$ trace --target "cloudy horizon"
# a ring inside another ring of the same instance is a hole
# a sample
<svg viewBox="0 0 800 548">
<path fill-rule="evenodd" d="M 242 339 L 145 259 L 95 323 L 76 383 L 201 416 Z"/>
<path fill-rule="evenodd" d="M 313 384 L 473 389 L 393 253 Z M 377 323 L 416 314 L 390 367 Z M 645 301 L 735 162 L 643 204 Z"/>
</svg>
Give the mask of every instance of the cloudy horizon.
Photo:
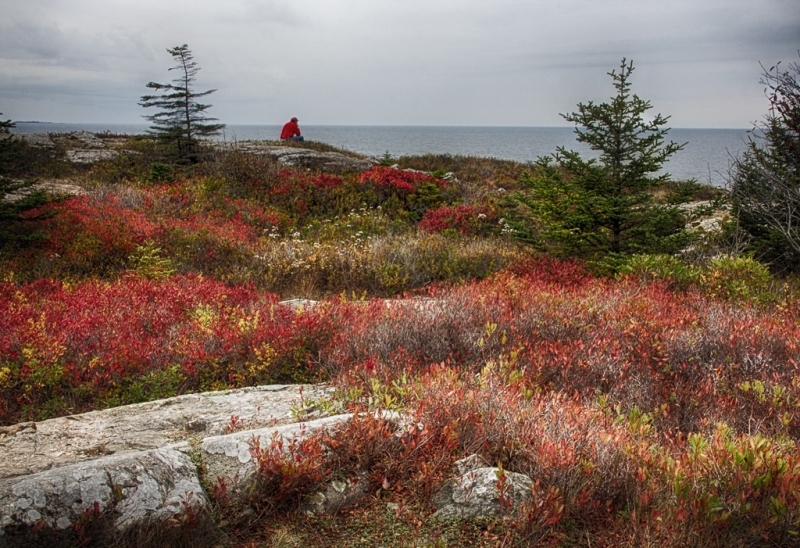
<svg viewBox="0 0 800 548">
<path fill-rule="evenodd" d="M 0 0 L 0 111 L 5 119 L 76 123 L 142 124 L 145 110 L 137 105 L 148 81 L 169 82 L 173 61 L 165 49 L 187 43 L 201 68 L 195 90 L 219 89 L 207 99 L 213 106 L 208 113 L 226 124 L 278 124 L 296 115 L 307 125 L 569 126 L 558 114 L 574 111 L 578 102 L 605 101 L 614 92 L 607 72 L 618 67 L 622 57 L 634 60 L 633 92 L 652 103 L 654 112 L 670 116 L 670 127 L 746 128 L 763 117 L 769 107 L 759 80 L 764 65 L 797 63 L 800 44 L 800 13 L 794 0 L 672 0 L 666 3 L 647 0 L 529 0 L 383 0 L 229 0 L 221 3 L 208 0 L 69 0 Z"/>
</svg>

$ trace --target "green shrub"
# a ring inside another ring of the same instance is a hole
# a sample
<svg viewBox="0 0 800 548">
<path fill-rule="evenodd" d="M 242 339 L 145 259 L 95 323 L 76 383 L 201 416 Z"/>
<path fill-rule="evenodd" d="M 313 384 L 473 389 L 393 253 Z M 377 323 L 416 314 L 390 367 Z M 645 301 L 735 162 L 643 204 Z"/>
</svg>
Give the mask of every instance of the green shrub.
<svg viewBox="0 0 800 548">
<path fill-rule="evenodd" d="M 175 272 L 172 262 L 169 258 L 162 257 L 162 249 L 156 246 L 152 240 L 149 240 L 142 245 L 138 245 L 128 259 L 131 264 L 132 269 L 141 275 L 149 279 L 158 279 L 170 276 Z"/>
<path fill-rule="evenodd" d="M 150 174 L 148 179 L 151 183 L 170 182 L 173 180 L 175 175 L 173 167 L 171 165 L 158 162 L 150 164 Z"/>
<path fill-rule="evenodd" d="M 628 274 L 645 281 L 652 281 L 656 280 L 668 282 L 671 286 L 686 288 L 698 279 L 698 272 L 679 258 L 673 256 L 661 254 L 653 255 L 641 254 L 629 257 L 619 269 L 620 274 Z"/>
<path fill-rule="evenodd" d="M 699 284 L 710 296 L 738 302 L 759 302 L 763 303 L 774 301 L 777 297 L 772 289 L 773 283 L 772 277 L 767 267 L 751 258 L 743 257 L 722 256 L 713 259 L 703 268 L 698 278 Z"/>
</svg>

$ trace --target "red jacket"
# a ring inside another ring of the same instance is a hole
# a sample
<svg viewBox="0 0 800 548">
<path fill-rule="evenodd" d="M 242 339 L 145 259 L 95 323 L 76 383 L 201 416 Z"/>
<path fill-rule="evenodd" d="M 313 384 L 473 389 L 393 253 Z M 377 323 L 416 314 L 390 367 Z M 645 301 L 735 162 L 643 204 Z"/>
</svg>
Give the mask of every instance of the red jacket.
<svg viewBox="0 0 800 548">
<path fill-rule="evenodd" d="M 300 136 L 301 134 L 300 128 L 296 122 L 290 121 L 285 124 L 281 132 L 280 139 L 287 139 L 296 136 Z"/>
</svg>

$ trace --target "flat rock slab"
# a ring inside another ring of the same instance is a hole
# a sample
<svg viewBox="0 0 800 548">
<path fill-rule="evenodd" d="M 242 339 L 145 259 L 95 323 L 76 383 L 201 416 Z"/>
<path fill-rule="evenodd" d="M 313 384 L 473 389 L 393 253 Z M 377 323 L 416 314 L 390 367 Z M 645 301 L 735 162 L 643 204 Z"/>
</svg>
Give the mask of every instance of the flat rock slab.
<svg viewBox="0 0 800 548">
<path fill-rule="evenodd" d="M 299 147 L 272 145 L 261 142 L 248 142 L 235 143 L 233 149 L 248 153 L 267 156 L 272 158 L 285 165 L 296 167 L 305 167 L 331 173 L 360 172 L 368 170 L 376 163 L 372 160 L 350 156 L 336 152 L 322 152 Z M 220 147 L 225 147 L 224 142 Z"/>
<path fill-rule="evenodd" d="M 103 160 L 109 160 L 115 158 L 119 153 L 115 150 L 75 149 L 66 151 L 66 156 L 69 161 L 76 164 L 93 164 Z"/>
<path fill-rule="evenodd" d="M 329 397 L 331 388 L 320 385 L 270 385 L 230 390 L 187 395 L 82 414 L 0 428 L 0 479 L 35 473 L 54 468 L 122 452 L 139 451 L 179 444 L 190 439 L 221 435 L 232 429 L 254 429 L 296 422 L 292 412 L 293 407 L 299 407 L 303 398 L 310 400 Z"/>
<path fill-rule="evenodd" d="M 43 191 L 49 194 L 59 196 L 70 196 L 85 195 L 86 191 L 82 188 L 78 186 L 62 180 L 50 180 L 48 181 L 43 181 L 21 189 L 7 193 L 2 200 L 3 202 L 12 203 L 22 199 L 31 193 L 37 191 Z M 16 183 L 25 183 L 22 180 L 12 179 Z"/>
<path fill-rule="evenodd" d="M 0 140 L 13 138 L 20 139 L 27 142 L 29 145 L 44 148 L 54 148 L 55 144 L 47 134 L 0 134 Z"/>
<path fill-rule="evenodd" d="M 284 453 L 288 452 L 291 444 L 301 441 L 321 431 L 331 429 L 348 422 L 352 419 L 352 414 L 336 415 L 302 423 L 291 424 L 269 428 L 244 431 L 222 436 L 209 437 L 202 441 L 200 454 L 205 470 L 206 478 L 213 483 L 222 480 L 228 489 L 228 493 L 237 498 L 245 494 L 255 478 L 257 470 L 257 462 L 252 453 L 255 442 L 261 450 L 270 449 L 273 443 L 279 444 Z"/>
<path fill-rule="evenodd" d="M 116 531 L 124 531 L 133 526 L 140 527 L 162 522 L 168 519 L 183 515 L 191 508 L 192 514 L 204 514 L 209 508 L 209 502 L 198 480 L 195 467 L 190 458 L 181 452 L 163 449 L 150 451 L 115 455 L 85 463 L 79 463 L 23 477 L 0 480 L 0 545 L 13 545 L 13 536 L 25 536 L 33 529 L 66 530 L 88 513 L 108 514 Z"/>
</svg>

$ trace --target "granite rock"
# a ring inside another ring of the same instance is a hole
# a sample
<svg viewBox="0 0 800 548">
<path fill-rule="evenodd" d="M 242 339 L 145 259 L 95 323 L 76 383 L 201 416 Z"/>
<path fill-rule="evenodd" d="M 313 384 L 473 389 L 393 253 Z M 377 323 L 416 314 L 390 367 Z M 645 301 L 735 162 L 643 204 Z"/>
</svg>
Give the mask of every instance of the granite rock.
<svg viewBox="0 0 800 548">
<path fill-rule="evenodd" d="M 532 480 L 526 475 L 508 471 L 503 471 L 495 467 L 471 468 L 478 462 L 474 460 L 462 465 L 456 464 L 455 470 L 469 470 L 446 481 L 432 501 L 437 508 L 434 518 L 447 518 L 470 519 L 498 517 L 515 514 L 521 504 L 532 498 Z"/>
<path fill-rule="evenodd" d="M 9 538 L 36 529 L 66 530 L 72 527 L 74 523 L 92 512 L 110 516 L 117 531 L 151 525 L 191 512 L 196 515 L 208 511 L 209 502 L 198 480 L 194 464 L 187 455 L 173 450 L 160 449 L 151 451 L 121 454 L 71 465 L 26 476 L 0 480 L 0 539 L 9 544 Z"/>
<path fill-rule="evenodd" d="M 0 479 L 39 472 L 52 468 L 127 451 L 138 451 L 168 446 L 184 448 L 189 439 L 223 435 L 233 427 L 252 429 L 283 424 L 295 421 L 292 410 L 300 405 L 303 398 L 308 400 L 327 397 L 332 389 L 323 385 L 269 385 L 216 392 L 184 395 L 166 399 L 8 427 L 0 429 Z"/>
</svg>

